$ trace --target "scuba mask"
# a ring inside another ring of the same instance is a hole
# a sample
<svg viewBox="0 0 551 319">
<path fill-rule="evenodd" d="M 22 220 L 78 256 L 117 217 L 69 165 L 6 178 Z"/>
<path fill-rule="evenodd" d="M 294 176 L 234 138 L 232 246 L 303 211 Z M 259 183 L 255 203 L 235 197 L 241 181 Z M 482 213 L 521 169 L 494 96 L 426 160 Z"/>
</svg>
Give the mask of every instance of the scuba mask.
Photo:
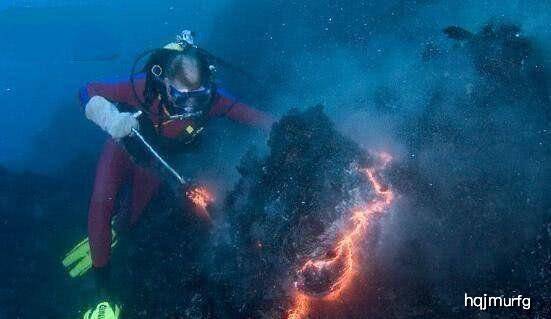
<svg viewBox="0 0 551 319">
<path fill-rule="evenodd" d="M 141 106 L 142 112 L 149 114 L 149 106 L 140 96 L 137 91 L 135 83 L 135 75 L 137 74 L 139 62 L 145 57 L 153 54 L 157 54 L 163 50 L 172 50 L 178 52 L 182 52 L 192 48 L 198 51 L 206 60 L 208 77 L 205 82 L 199 89 L 187 92 L 183 92 L 170 85 L 166 86 L 164 81 L 165 77 L 163 68 L 165 65 L 159 64 L 155 64 L 151 66 L 145 71 L 148 77 L 151 77 L 153 83 L 157 88 L 158 92 L 165 92 L 169 95 L 170 103 L 168 107 L 167 114 L 170 119 L 176 119 L 199 118 L 205 116 L 212 101 L 216 93 L 216 86 L 214 76 L 216 72 L 216 68 L 211 63 L 211 61 L 222 61 L 199 47 L 195 43 L 193 33 L 185 29 L 181 34 L 176 37 L 176 41 L 169 43 L 161 48 L 145 51 L 136 58 L 132 67 L 130 79 L 134 96 Z"/>
<path fill-rule="evenodd" d="M 202 117 L 212 99 L 214 90 L 211 83 L 202 86 L 198 89 L 184 92 L 180 91 L 171 85 L 169 85 L 168 91 L 173 103 L 172 110 L 170 117 L 172 119 L 184 119 Z"/>
</svg>

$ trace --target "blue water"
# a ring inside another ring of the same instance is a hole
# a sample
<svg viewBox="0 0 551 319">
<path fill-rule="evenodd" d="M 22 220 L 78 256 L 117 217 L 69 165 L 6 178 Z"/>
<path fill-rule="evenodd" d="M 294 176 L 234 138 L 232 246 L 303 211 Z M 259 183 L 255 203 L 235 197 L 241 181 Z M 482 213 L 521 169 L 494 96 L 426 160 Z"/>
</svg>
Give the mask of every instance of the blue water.
<svg viewBox="0 0 551 319">
<path fill-rule="evenodd" d="M 551 1 L 517 0 L 255 1 L 251 0 L 133 1 L 0 1 L 0 244 L 8 263 L 1 262 L 0 319 L 6 316 L 25 318 L 59 316 L 73 317 L 91 301 L 91 278 L 71 282 L 58 262 L 65 251 L 86 233 L 86 216 L 98 154 L 107 135 L 85 118 L 77 98 L 78 90 L 89 81 L 128 77 L 135 57 L 145 50 L 161 47 L 184 29 L 194 30 L 198 45 L 253 76 L 219 67 L 217 79 L 238 98 L 279 118 L 294 107 L 303 110 L 320 103 L 338 131 L 365 150 L 391 152 L 395 164 L 385 177 L 397 194 L 396 205 L 380 225 L 373 260 L 376 278 L 366 290 L 380 294 L 349 312 L 369 310 L 373 317 L 461 318 L 479 313 L 463 312 L 463 294 L 522 294 L 533 297 L 534 310 L 496 314 L 544 318 L 549 315 L 551 276 L 549 272 L 551 157 Z M 114 261 L 127 280 L 121 286 L 125 300 L 148 300 L 143 309 L 165 309 L 176 316 L 202 318 L 202 314 L 215 313 L 228 318 L 280 315 L 272 305 L 286 299 L 279 296 L 293 279 L 276 277 L 296 264 L 297 255 L 285 255 L 285 245 L 293 246 L 299 223 L 307 220 L 324 229 L 334 207 L 322 207 L 316 213 L 281 222 L 287 199 L 275 199 L 264 208 L 250 198 L 248 181 L 259 182 L 251 187 L 275 187 L 262 179 L 260 162 L 250 161 L 256 170 L 236 169 L 251 144 L 265 157 L 267 135 L 224 124 L 212 130 L 215 136 L 205 151 L 182 165 L 193 174 L 218 177 L 220 198 L 216 231 L 208 231 L 188 219 L 159 219 L 171 200 L 162 197 L 134 234 L 125 250 L 133 259 Z M 225 196 L 231 190 L 253 214 L 228 221 L 224 214 L 233 211 Z M 446 36 L 442 29 L 454 25 L 469 31 L 472 37 L 459 42 Z M 263 235 L 277 244 L 264 253 L 251 249 Z M 240 271 L 272 266 L 278 271 L 257 275 Z M 144 295 L 128 283 L 134 283 L 152 295 Z M 180 294 L 173 291 L 180 283 L 187 288 Z M 138 304 L 132 310 L 147 318 Z M 334 159 L 336 169 L 343 164 Z"/>
<path fill-rule="evenodd" d="M 252 1 L 158 1 L 154 3 L 138 1 L 119 2 L 103 1 L 4 1 L 0 9 L 0 36 L 2 40 L 0 61 L 4 76 L 0 78 L 0 102 L 4 107 L 4 116 L 0 117 L 0 163 L 19 169 L 52 169 L 72 155 L 61 151 L 59 157 L 44 159 L 33 153 L 33 142 L 46 128 L 58 126 L 62 118 L 77 122 L 75 92 L 88 81 L 116 76 L 126 77 L 135 55 L 145 49 L 159 46 L 173 39 L 174 34 L 185 28 L 196 30 L 200 43 L 220 56 L 249 69 L 264 82 L 268 92 L 263 108 L 280 109 L 282 103 L 296 104 L 298 95 L 308 103 L 327 102 L 328 107 L 338 103 L 345 97 L 362 98 L 362 91 L 354 88 L 358 82 L 368 91 L 378 83 L 388 83 L 400 73 L 426 41 L 442 41 L 441 29 L 451 23 L 477 29 L 491 18 L 502 18 L 521 23 L 527 36 L 545 40 L 549 38 L 549 4 L 544 1 L 405 1 L 332 2 L 302 1 L 297 2 L 277 1 L 262 4 Z M 242 84 L 240 93 L 249 93 L 259 88 Z M 101 61 L 102 56 L 119 56 L 111 61 Z M 69 145 L 70 148 L 87 149 L 84 145 Z M 69 144 L 84 144 L 76 141 L 68 141 Z"/>
</svg>

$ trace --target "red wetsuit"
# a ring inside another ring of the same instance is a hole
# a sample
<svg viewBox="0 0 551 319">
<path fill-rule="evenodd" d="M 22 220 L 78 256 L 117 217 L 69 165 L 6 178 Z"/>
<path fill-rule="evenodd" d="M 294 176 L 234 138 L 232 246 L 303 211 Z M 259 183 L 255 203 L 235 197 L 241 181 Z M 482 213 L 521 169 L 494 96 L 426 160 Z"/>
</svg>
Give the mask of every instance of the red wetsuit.
<svg viewBox="0 0 551 319">
<path fill-rule="evenodd" d="M 99 160 L 93 191 L 89 208 L 88 227 L 91 254 L 94 267 L 103 267 L 108 263 L 110 255 L 111 237 L 111 219 L 114 209 L 115 202 L 120 189 L 126 182 L 131 182 L 130 224 L 135 224 L 141 213 L 156 193 L 160 184 L 159 177 L 149 168 L 137 165 L 122 146 L 110 138 L 106 143 Z M 266 114 L 237 101 L 218 88 L 208 115 L 209 118 L 224 116 L 241 123 L 268 129 L 273 122 L 272 118 Z M 130 106 L 137 107 L 139 103 L 134 94 L 131 85 L 128 81 L 105 83 L 91 83 L 80 90 L 80 100 L 83 107 L 92 96 L 101 96 L 115 103 L 120 103 Z M 159 103 L 151 105 L 149 118 L 161 136 L 167 139 L 178 139 L 197 132 L 196 124 L 190 120 L 176 120 L 166 121 L 160 118 Z M 145 79 L 136 79 L 135 84 L 137 93 L 142 101 Z"/>
</svg>

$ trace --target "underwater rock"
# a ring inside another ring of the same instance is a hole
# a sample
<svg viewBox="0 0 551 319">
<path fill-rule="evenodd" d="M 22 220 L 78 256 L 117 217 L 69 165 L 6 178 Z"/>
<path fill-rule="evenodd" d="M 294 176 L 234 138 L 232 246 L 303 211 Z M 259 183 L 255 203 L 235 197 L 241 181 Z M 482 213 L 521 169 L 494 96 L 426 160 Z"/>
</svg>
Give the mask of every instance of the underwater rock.
<svg viewBox="0 0 551 319">
<path fill-rule="evenodd" d="M 83 219 L 87 204 L 87 187 L 73 187 L 64 182 L 67 176 L 54 177 L 30 172 L 15 172 L 0 166 L 0 241 L 6 257 L 0 267 L 5 277 L 0 287 L 0 318 L 19 317 L 39 317 L 45 313 L 55 317 L 62 317 L 70 305 L 62 303 L 55 303 L 47 296 L 54 296 L 60 300 L 74 300 L 74 291 L 71 287 L 66 275 L 62 270 L 60 261 L 70 243 L 71 238 L 78 238 L 83 234 L 77 226 Z M 32 307 L 20 307 L 21 300 L 33 300 Z M 65 174 L 81 181 L 86 179 L 72 171 Z M 68 204 L 68 197 L 73 201 Z"/>
<path fill-rule="evenodd" d="M 292 110 L 273 126 L 268 144 L 270 151 L 266 157 L 261 157 L 250 151 L 243 159 L 239 167 L 241 178 L 227 200 L 224 211 L 227 216 L 228 243 L 217 248 L 224 251 L 224 258 L 213 261 L 215 272 L 222 277 L 215 278 L 221 286 L 234 287 L 221 299 L 234 306 L 233 315 L 250 316 L 273 309 L 281 309 L 294 282 L 311 295 L 325 295 L 344 270 L 324 269 L 318 273 L 313 267 L 297 278 L 297 268 L 307 260 L 314 258 L 326 258 L 352 208 L 358 206 L 363 199 L 372 197 L 373 190 L 363 174 L 359 172 L 358 167 L 368 165 L 372 160 L 357 144 L 337 131 L 319 105 L 304 111 Z"/>
<path fill-rule="evenodd" d="M 457 26 L 449 26 L 442 31 L 450 38 L 460 42 L 467 48 L 477 72 L 489 81 L 494 86 L 485 89 L 489 91 L 497 90 L 502 92 L 493 92 L 494 97 L 497 93 L 507 95 L 513 100 L 527 96 L 532 97 L 527 101 L 543 105 L 549 113 L 549 91 L 547 77 L 544 70 L 544 58 L 534 40 L 523 34 L 520 26 L 513 23 L 496 20 L 487 23 L 479 32 L 473 33 Z"/>
</svg>

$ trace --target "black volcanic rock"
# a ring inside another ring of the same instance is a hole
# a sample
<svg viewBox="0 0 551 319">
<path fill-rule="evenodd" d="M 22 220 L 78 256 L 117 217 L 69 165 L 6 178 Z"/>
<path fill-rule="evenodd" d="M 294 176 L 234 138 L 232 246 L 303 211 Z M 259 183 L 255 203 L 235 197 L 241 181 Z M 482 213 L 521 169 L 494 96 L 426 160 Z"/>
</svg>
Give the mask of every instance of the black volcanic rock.
<svg viewBox="0 0 551 319">
<path fill-rule="evenodd" d="M 213 261 L 218 285 L 232 288 L 218 298 L 230 305 L 232 316 L 257 316 L 261 313 L 276 317 L 281 311 L 295 277 L 297 268 L 307 258 L 316 258 L 326 253 L 334 243 L 339 222 L 348 215 L 349 209 L 356 204 L 359 198 L 369 198 L 371 191 L 370 185 L 355 168 L 370 162 L 369 157 L 352 141 L 338 132 L 323 111 L 321 105 L 302 111 L 292 110 L 273 126 L 268 144 L 271 152 L 265 157 L 261 157 L 250 151 L 243 159 L 238 169 L 242 177 L 228 197 L 224 211 L 227 216 L 227 236 L 219 238 L 218 251 L 225 251 Z"/>
</svg>

